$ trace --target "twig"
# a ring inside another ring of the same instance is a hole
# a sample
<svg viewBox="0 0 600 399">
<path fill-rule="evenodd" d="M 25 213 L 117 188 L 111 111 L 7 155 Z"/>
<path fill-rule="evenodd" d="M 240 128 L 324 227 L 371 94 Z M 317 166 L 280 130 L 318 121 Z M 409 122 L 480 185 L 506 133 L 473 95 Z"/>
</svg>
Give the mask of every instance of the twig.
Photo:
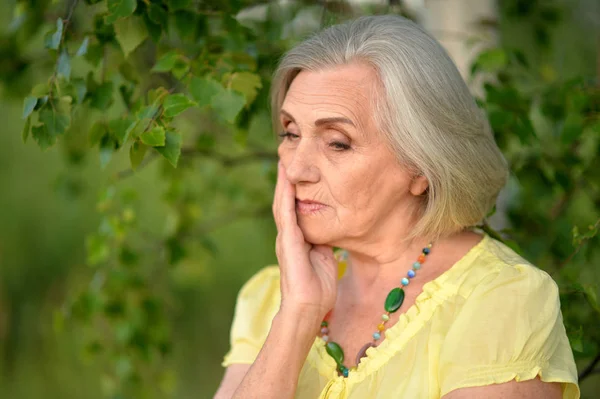
<svg viewBox="0 0 600 399">
<path fill-rule="evenodd" d="M 183 148 L 180 154 L 187 156 L 203 156 L 213 158 L 221 162 L 226 167 L 238 166 L 242 164 L 259 160 L 264 160 L 277 161 L 278 156 L 275 152 L 258 151 L 246 154 L 236 157 L 231 157 L 214 152 L 203 150 L 199 150 L 191 148 Z M 155 159 L 158 158 L 155 153 L 151 156 L 145 158 L 135 171 L 131 168 L 120 171 L 116 174 L 115 179 L 119 180 L 127 178 L 131 176 L 136 172 L 138 172 L 149 164 Z"/>
<path fill-rule="evenodd" d="M 579 381 L 580 382 L 587 377 L 592 374 L 597 372 L 599 372 L 594 370 L 598 363 L 600 363 L 600 353 L 596 355 L 596 356 L 591 362 L 591 363 L 586 366 L 584 370 L 580 373 L 578 377 Z"/>
<path fill-rule="evenodd" d="M 182 149 L 182 155 L 211 157 L 221 162 L 224 166 L 228 167 L 259 160 L 278 161 L 278 154 L 274 152 L 261 151 L 257 151 L 239 156 L 233 157 L 211 151 L 194 149 L 189 148 L 187 149 Z"/>
<path fill-rule="evenodd" d="M 566 259 L 558 265 L 556 270 L 551 273 L 552 277 L 553 276 L 568 264 L 573 258 L 581 249 L 583 246 L 590 238 L 585 237 L 583 238 L 582 238 L 579 244 L 574 251 L 569 255 L 567 259 Z M 600 224 L 600 219 L 594 224 L 593 228 L 598 228 Z"/>
<path fill-rule="evenodd" d="M 65 19 L 63 19 L 64 23 L 62 32 L 57 51 L 59 55 L 56 62 L 53 73 L 49 80 L 49 86 L 51 86 L 55 79 L 56 79 L 59 59 L 60 59 L 60 52 L 64 42 L 67 32 L 68 27 L 70 23 L 74 10 L 79 0 L 72 0 L 72 1 L 67 12 L 67 15 Z"/>
<path fill-rule="evenodd" d="M 488 234 L 488 235 L 497 240 L 504 243 L 505 239 L 488 224 L 487 220 L 484 220 L 482 224 L 477 226 L 476 226 Z"/>
</svg>

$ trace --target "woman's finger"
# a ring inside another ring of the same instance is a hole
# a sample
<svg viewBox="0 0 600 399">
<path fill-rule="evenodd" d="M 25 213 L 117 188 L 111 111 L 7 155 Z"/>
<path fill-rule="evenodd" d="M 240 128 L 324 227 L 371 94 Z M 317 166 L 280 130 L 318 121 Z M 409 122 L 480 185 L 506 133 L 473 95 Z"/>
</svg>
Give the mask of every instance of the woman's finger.
<svg viewBox="0 0 600 399">
<path fill-rule="evenodd" d="M 295 199 L 295 187 L 287 178 L 285 171 L 285 168 L 282 164 L 281 168 L 282 174 L 282 185 L 279 198 L 280 204 L 279 214 L 281 226 L 284 231 L 293 231 L 298 227 L 297 222 Z"/>
<path fill-rule="evenodd" d="M 277 178 L 272 209 L 274 218 L 276 225 L 278 231 L 281 231 L 280 209 L 282 184 L 282 170 L 281 161 L 279 161 L 278 164 Z"/>
</svg>

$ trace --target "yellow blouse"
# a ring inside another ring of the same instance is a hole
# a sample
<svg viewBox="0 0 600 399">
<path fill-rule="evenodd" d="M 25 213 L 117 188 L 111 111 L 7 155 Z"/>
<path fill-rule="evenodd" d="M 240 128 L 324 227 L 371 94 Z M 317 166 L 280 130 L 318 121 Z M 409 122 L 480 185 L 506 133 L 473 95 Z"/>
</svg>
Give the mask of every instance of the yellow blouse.
<svg viewBox="0 0 600 399">
<path fill-rule="evenodd" d="M 325 342 L 317 334 L 299 376 L 295 399 L 438 398 L 458 388 L 532 379 L 539 375 L 544 382 L 562 382 L 563 398 L 580 398 L 575 363 L 563 323 L 557 285 L 547 273 L 533 266 L 507 246 L 485 234 L 483 239 L 447 271 L 424 285 L 414 304 L 401 315 L 398 322 L 386 329 L 378 346 L 369 348 L 356 369 L 351 370 L 347 378 L 337 375 L 335 361 L 325 352 Z M 263 268 L 244 284 L 238 296 L 231 332 L 231 347 L 222 362 L 223 368 L 236 363 L 252 364 L 265 341 L 280 302 L 279 267 L 274 265 Z"/>
</svg>

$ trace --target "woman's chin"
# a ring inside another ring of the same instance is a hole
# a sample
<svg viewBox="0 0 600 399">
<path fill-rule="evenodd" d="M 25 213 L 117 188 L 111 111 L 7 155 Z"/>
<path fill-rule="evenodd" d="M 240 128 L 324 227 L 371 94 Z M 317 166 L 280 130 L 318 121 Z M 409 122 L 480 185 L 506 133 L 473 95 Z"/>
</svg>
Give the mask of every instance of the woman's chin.
<svg viewBox="0 0 600 399">
<path fill-rule="evenodd" d="M 326 227 L 323 223 L 317 223 L 313 221 L 305 223 L 299 220 L 298 223 L 301 230 L 306 241 L 312 244 L 319 245 L 326 245 L 331 242 L 335 237 L 331 234 L 331 230 Z"/>
</svg>

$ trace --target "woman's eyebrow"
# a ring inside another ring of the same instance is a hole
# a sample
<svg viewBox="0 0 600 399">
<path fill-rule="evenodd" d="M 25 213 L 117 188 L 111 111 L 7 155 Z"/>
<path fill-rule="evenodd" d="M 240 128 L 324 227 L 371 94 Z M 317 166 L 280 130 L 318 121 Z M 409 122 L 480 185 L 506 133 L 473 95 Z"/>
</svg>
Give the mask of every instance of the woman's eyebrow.
<svg viewBox="0 0 600 399">
<path fill-rule="evenodd" d="M 321 118 L 315 121 L 315 126 L 320 126 L 329 124 L 338 123 L 348 124 L 354 127 L 357 127 L 351 120 L 345 117 L 329 117 L 325 118 Z M 293 122 L 296 123 L 294 117 L 288 112 L 283 109 L 279 112 L 288 118 Z"/>
</svg>

